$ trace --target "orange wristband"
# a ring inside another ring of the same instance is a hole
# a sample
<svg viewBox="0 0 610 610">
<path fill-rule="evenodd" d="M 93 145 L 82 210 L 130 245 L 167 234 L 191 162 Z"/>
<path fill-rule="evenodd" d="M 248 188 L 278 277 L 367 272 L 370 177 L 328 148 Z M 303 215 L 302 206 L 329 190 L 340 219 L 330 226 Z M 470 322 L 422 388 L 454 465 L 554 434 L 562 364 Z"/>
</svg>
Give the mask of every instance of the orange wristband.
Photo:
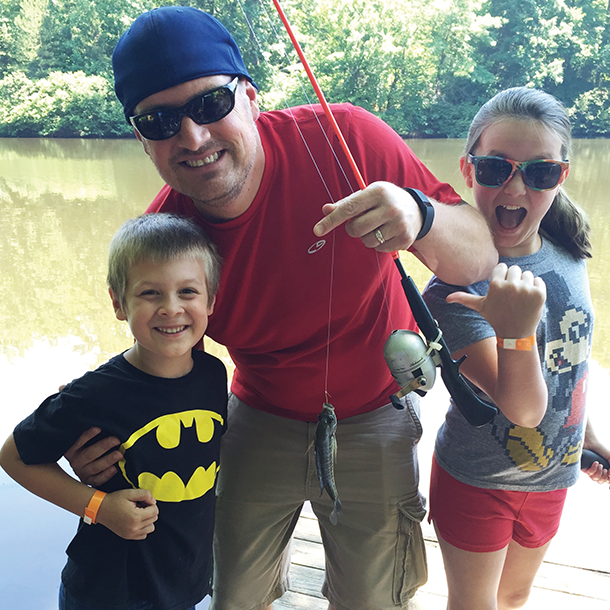
<svg viewBox="0 0 610 610">
<path fill-rule="evenodd" d="M 89 525 L 92 525 L 96 523 L 96 519 L 99 508 L 104 498 L 107 494 L 104 492 L 97 490 L 93 495 L 85 509 L 85 514 L 83 518 L 84 522 Z"/>
<path fill-rule="evenodd" d="M 510 350 L 531 351 L 535 344 L 537 336 L 533 335 L 525 338 L 517 339 L 501 338 L 497 337 L 497 343 L 499 347 L 505 349 Z"/>
</svg>

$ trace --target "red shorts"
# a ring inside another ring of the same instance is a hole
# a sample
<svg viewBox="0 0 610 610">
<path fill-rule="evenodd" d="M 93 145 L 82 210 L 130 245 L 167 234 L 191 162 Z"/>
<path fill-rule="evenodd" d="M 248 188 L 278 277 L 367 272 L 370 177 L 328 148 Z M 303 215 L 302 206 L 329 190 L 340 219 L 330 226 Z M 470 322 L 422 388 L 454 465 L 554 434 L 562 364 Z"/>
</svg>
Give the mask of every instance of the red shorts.
<svg viewBox="0 0 610 610">
<path fill-rule="evenodd" d="M 443 539 L 459 549 L 472 552 L 492 552 L 504 549 L 512 539 L 525 548 L 539 548 L 549 542 L 557 532 L 568 489 L 544 492 L 522 492 L 479 488 L 458 481 L 441 468 L 433 457 L 430 491 L 430 517 Z"/>
</svg>

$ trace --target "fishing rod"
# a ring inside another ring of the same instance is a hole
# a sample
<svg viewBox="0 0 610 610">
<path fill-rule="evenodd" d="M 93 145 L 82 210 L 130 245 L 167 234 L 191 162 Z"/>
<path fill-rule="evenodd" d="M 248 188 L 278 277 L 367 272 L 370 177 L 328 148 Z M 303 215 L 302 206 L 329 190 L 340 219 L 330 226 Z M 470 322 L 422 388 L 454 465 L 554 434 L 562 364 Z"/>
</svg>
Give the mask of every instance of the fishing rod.
<svg viewBox="0 0 610 610">
<path fill-rule="evenodd" d="M 407 275 L 397 252 L 392 252 L 392 257 L 400 274 L 403 290 L 417 324 L 426 339 L 428 345 L 424 359 L 427 363 L 428 378 L 421 372 L 421 366 L 408 371 L 407 377 L 411 376 L 409 382 L 396 394 L 390 398 L 396 408 L 404 408 L 399 399 L 413 389 L 421 394 L 432 388 L 435 376 L 431 373 L 436 365 L 440 364 L 442 379 L 455 403 L 468 422 L 474 426 L 481 426 L 491 421 L 498 411 L 496 407 L 477 396 L 460 373 L 459 368 L 466 356 L 457 361 L 452 360 L 446 344 L 442 338 L 442 333 L 428 309 L 417 287 L 411 277 Z M 331 125 L 347 158 L 360 189 L 365 189 L 367 186 L 331 110 L 284 12 L 279 0 L 272 0 L 277 12 L 307 74 L 325 114 Z M 394 377 L 401 386 L 406 373 L 403 364 L 412 358 L 408 352 L 411 341 L 401 344 L 396 333 L 406 333 L 412 331 L 394 331 L 388 340 L 392 340 L 393 352 L 386 356 L 386 361 Z"/>
</svg>

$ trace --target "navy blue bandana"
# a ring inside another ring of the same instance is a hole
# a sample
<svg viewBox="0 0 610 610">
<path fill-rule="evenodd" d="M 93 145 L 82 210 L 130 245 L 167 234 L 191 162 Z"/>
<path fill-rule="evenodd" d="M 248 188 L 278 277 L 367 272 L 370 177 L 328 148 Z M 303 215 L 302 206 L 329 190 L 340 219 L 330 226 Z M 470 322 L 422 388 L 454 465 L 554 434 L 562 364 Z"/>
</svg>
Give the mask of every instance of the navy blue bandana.
<svg viewBox="0 0 610 610">
<path fill-rule="evenodd" d="M 228 31 L 217 19 L 198 9 L 190 7 L 173 6 L 157 8 L 140 15 L 121 37 L 115 48 L 112 58 L 115 81 L 115 93 L 122 104 L 127 119 L 132 115 L 137 104 L 150 95 L 197 78 L 221 74 L 244 77 L 252 81 L 236 43 Z"/>
</svg>

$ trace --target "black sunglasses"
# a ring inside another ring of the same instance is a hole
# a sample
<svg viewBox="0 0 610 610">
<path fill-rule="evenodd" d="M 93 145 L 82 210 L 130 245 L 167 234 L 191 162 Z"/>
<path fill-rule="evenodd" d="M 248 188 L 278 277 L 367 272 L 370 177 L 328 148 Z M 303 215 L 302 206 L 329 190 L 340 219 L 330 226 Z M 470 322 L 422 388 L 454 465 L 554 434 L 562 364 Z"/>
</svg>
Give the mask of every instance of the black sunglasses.
<svg viewBox="0 0 610 610">
<path fill-rule="evenodd" d="M 235 91 L 240 77 L 235 77 L 231 82 L 208 92 L 198 95 L 179 108 L 171 108 L 152 111 L 130 117 L 130 122 L 145 139 L 157 141 L 170 138 L 178 134 L 181 128 L 182 118 L 186 115 L 199 125 L 214 123 L 224 118 L 233 110 L 235 103 Z"/>
<path fill-rule="evenodd" d="M 543 191 L 555 188 L 562 178 L 569 167 L 569 162 L 544 159 L 520 162 L 501 157 L 491 156 L 480 156 L 468 155 L 469 161 L 474 164 L 476 181 L 482 186 L 490 188 L 498 188 L 510 180 L 516 171 L 520 170 L 524 184 L 535 191 Z"/>
</svg>

